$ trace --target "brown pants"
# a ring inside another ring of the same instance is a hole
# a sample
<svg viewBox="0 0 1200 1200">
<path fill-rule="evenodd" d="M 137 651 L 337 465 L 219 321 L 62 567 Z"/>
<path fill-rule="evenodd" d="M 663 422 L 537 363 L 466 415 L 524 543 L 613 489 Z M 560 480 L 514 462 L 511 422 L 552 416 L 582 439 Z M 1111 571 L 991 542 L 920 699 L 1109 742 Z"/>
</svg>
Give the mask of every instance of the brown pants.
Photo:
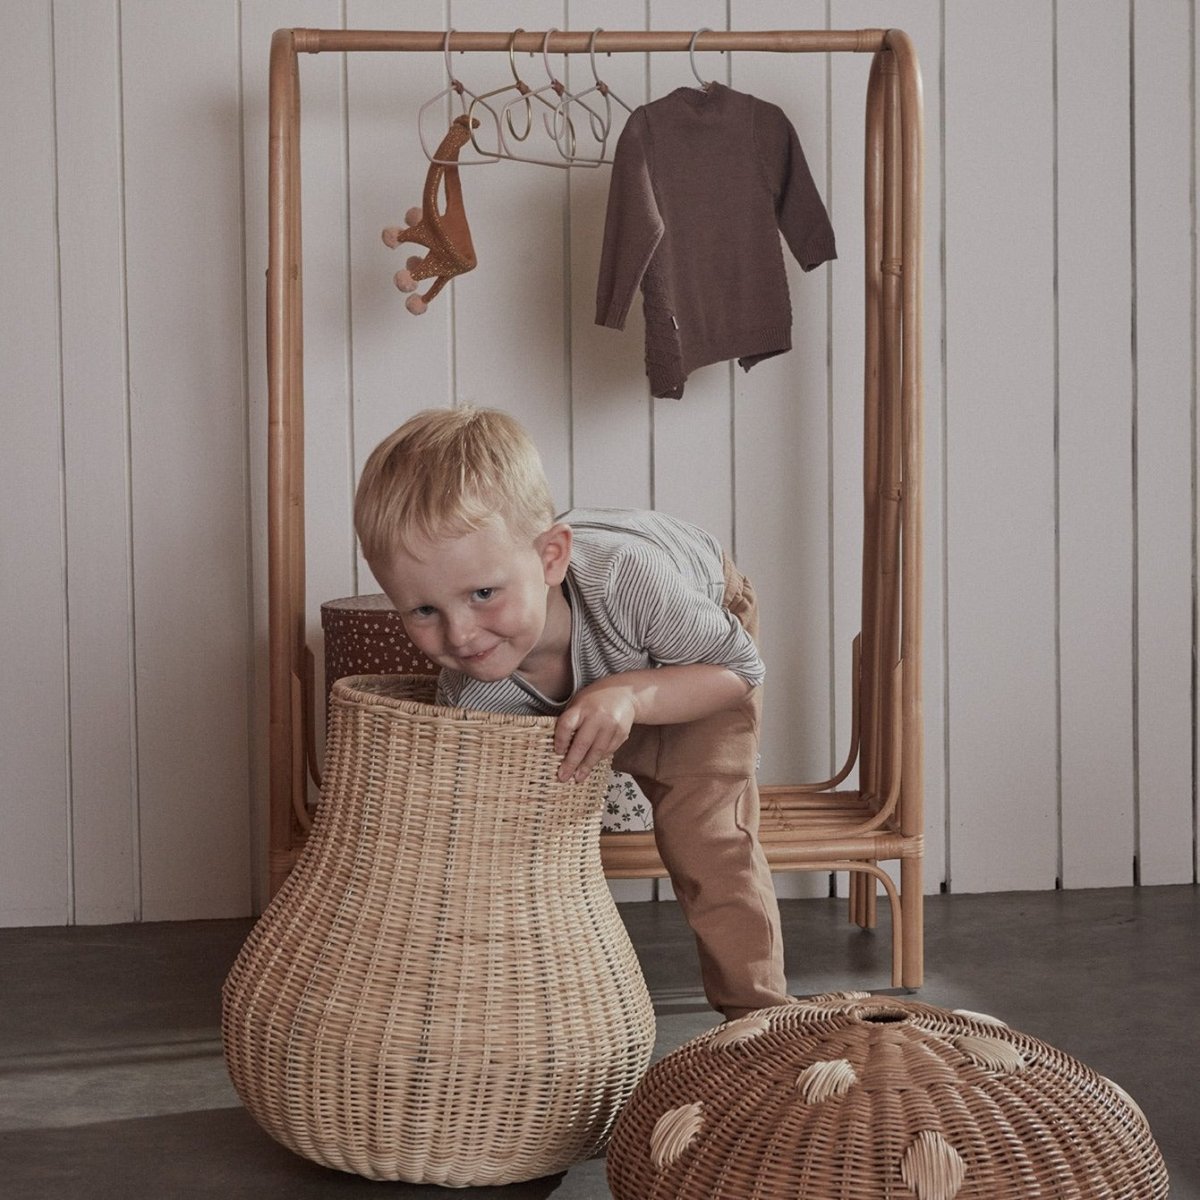
<svg viewBox="0 0 1200 1200">
<path fill-rule="evenodd" d="M 759 799 L 755 775 L 761 711 L 761 688 L 755 688 L 735 707 L 692 722 L 666 726 L 635 725 L 628 740 L 615 754 L 614 768 L 632 775 L 652 804 L 657 850 L 671 878 L 680 906 L 696 938 L 705 993 L 711 1005 L 730 1019 L 761 1007 L 788 1003 L 778 906 L 768 865 L 758 838 Z M 757 605 L 751 583 L 726 559 L 724 605 L 756 640 L 758 633 Z"/>
</svg>

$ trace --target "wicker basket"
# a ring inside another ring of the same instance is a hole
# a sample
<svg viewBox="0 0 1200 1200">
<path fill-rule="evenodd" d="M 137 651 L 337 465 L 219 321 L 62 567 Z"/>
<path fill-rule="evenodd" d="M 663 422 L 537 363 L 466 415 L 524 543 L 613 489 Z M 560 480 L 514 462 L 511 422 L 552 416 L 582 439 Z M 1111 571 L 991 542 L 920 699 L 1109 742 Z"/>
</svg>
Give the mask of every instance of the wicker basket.
<svg viewBox="0 0 1200 1200">
<path fill-rule="evenodd" d="M 431 678 L 373 676 L 342 680 L 333 690 L 323 791 L 313 828 L 295 869 L 252 931 L 223 987 L 223 1035 L 228 1071 L 243 1102 L 267 1132 L 297 1153 L 331 1167 L 381 1179 L 459 1186 L 502 1184 L 552 1174 L 596 1153 L 648 1063 L 655 1033 L 652 1007 L 639 966 L 602 875 L 598 846 L 603 770 L 580 786 L 557 783 L 552 718 L 498 716 L 433 707 Z"/>
<path fill-rule="evenodd" d="M 656 1064 L 639 1085 L 615 1128 L 606 1163 L 614 1200 L 1013 1200 L 1043 1197 L 1061 1200 L 1157 1200 L 1169 1191 L 1165 1167 L 1140 1109 L 1118 1087 L 1065 1054 L 983 1015 L 857 993 L 843 993 L 758 1012 L 699 1036 Z"/>
</svg>

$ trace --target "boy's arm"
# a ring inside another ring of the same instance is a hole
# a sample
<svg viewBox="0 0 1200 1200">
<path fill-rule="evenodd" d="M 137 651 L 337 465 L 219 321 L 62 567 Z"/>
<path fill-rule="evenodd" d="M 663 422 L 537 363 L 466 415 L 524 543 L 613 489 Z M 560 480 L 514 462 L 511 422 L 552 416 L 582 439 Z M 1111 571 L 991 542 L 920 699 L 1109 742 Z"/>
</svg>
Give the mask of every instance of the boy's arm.
<svg viewBox="0 0 1200 1200">
<path fill-rule="evenodd" d="M 583 781 L 599 759 L 612 754 L 627 740 L 632 724 L 675 724 L 695 720 L 734 706 L 752 690 L 747 681 L 727 668 L 713 663 L 675 665 L 625 672 L 606 677 L 580 689 L 558 719 L 555 732 L 555 751 L 564 756 L 558 775 L 559 781 Z"/>
</svg>

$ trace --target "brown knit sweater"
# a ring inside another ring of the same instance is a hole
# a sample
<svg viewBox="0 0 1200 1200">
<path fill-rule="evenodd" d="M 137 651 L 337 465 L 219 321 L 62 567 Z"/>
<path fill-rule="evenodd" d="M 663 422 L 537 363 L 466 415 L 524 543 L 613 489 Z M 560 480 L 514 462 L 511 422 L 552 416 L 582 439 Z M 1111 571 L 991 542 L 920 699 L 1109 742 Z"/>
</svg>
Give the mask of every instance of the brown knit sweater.
<svg viewBox="0 0 1200 1200">
<path fill-rule="evenodd" d="M 622 329 L 639 282 L 643 291 L 647 372 L 654 397 L 681 397 L 688 373 L 704 365 L 737 357 L 742 368 L 791 349 L 791 308 L 778 229 L 805 271 L 836 257 L 834 234 L 795 131 L 780 107 L 713 82 L 705 90 L 683 86 L 631 114 L 615 149 L 597 292 L 596 324 Z"/>
</svg>

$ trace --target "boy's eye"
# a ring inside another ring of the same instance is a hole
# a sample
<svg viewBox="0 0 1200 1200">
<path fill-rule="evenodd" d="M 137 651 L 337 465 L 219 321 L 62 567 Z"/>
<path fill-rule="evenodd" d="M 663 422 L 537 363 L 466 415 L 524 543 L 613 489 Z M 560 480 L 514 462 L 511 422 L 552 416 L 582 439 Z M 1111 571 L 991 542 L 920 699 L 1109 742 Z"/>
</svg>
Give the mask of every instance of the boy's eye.
<svg viewBox="0 0 1200 1200">
<path fill-rule="evenodd" d="M 411 610 L 411 616 L 418 618 L 426 618 L 432 616 L 436 610 L 431 606 L 426 605 L 424 606 L 419 606 Z"/>
<path fill-rule="evenodd" d="M 490 599 L 494 594 L 496 589 L 492 587 L 485 587 L 474 590 L 473 598 L 477 600 L 481 600 L 485 601 Z"/>
</svg>

